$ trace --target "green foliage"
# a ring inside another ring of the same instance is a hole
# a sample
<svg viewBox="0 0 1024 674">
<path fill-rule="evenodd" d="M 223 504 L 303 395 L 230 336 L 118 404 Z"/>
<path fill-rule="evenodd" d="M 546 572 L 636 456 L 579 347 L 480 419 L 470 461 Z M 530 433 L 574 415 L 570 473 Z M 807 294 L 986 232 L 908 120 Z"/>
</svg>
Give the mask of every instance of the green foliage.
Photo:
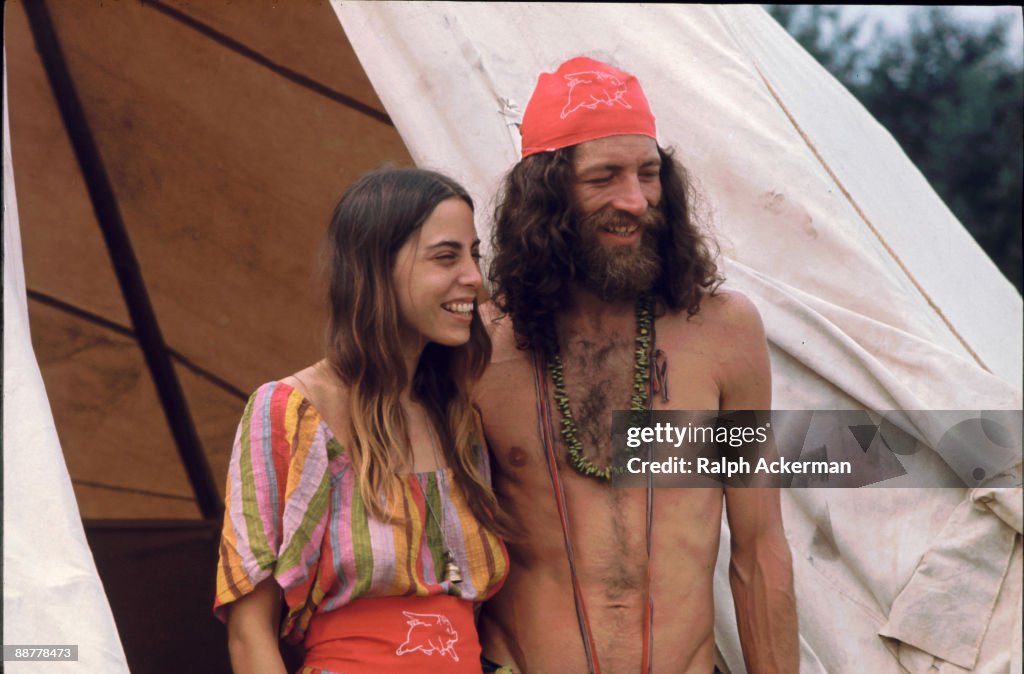
<svg viewBox="0 0 1024 674">
<path fill-rule="evenodd" d="M 907 33 L 888 34 L 878 26 L 871 40 L 862 40 L 863 20 L 844 24 L 839 9 L 833 6 L 765 5 L 770 14 L 858 98 L 889 131 L 957 217 L 1019 291 L 1022 287 L 1022 186 L 1024 182 L 1024 69 L 1008 54 L 1008 24 L 996 21 L 984 27 L 958 22 L 947 9 L 923 6 L 912 11 Z"/>
<path fill-rule="evenodd" d="M 770 14 L 833 75 L 845 83 L 855 81 L 863 71 L 862 64 L 867 54 L 854 43 L 863 28 L 863 17 L 845 25 L 842 20 L 841 9 L 833 5 L 767 5 Z"/>
</svg>

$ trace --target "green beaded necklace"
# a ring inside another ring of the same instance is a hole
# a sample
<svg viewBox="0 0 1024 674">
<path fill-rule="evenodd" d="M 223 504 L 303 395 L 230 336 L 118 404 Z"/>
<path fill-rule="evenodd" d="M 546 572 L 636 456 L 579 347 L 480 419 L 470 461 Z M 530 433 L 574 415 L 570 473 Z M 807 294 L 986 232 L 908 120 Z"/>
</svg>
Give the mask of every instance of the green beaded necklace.
<svg viewBox="0 0 1024 674">
<path fill-rule="evenodd" d="M 581 442 L 578 437 L 577 427 L 571 411 L 568 394 L 565 388 L 563 364 L 557 349 L 551 347 L 548 352 L 547 368 L 554 384 L 554 398 L 561 415 L 560 432 L 567 446 L 571 465 L 582 475 L 611 481 L 612 476 L 624 472 L 621 467 L 610 464 L 602 468 L 597 466 L 583 455 Z M 641 296 L 636 303 L 637 334 L 635 351 L 633 392 L 631 396 L 630 409 L 634 413 L 647 411 L 649 395 L 649 363 L 651 336 L 652 310 L 652 299 L 648 296 Z"/>
</svg>

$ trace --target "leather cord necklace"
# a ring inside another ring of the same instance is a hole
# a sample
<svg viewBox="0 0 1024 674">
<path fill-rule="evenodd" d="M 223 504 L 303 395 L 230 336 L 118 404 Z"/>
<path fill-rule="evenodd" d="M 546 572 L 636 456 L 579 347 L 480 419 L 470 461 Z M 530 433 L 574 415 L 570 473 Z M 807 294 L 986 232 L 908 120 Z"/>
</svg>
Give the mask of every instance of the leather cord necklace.
<svg viewBox="0 0 1024 674">
<path fill-rule="evenodd" d="M 429 513 L 433 518 L 441 533 L 444 550 L 442 560 L 445 566 L 441 582 L 447 581 L 454 584 L 462 583 L 462 574 L 449 545 L 446 527 L 443 518 L 444 512 L 442 503 L 442 518 L 438 518 L 428 496 L 424 490 L 424 499 Z M 439 472 L 443 470 L 438 450 L 438 443 L 432 423 L 428 423 L 427 427 L 436 466 Z M 438 484 L 439 496 L 441 493 L 440 484 Z"/>
<path fill-rule="evenodd" d="M 599 467 L 584 455 L 565 385 L 563 363 L 555 344 L 548 344 L 547 369 L 554 386 L 554 399 L 561 415 L 560 432 L 568 449 L 570 464 L 583 475 L 610 481 L 613 475 L 622 474 L 623 468 L 611 462 L 605 467 Z M 637 330 L 634 353 L 634 378 L 629 410 L 634 413 L 644 413 L 648 410 L 649 394 L 651 341 L 653 335 L 652 308 L 653 302 L 649 296 L 641 296 L 636 303 L 636 316 Z M 631 458 L 636 452 L 627 450 Z"/>
<path fill-rule="evenodd" d="M 551 361 L 535 350 L 533 354 L 534 376 L 538 431 L 543 449 L 559 516 L 564 545 L 570 570 L 574 601 L 578 624 L 590 674 L 601 674 L 600 665 L 578 574 L 568 516 L 568 506 L 554 450 L 555 438 L 548 382 Z M 648 473 L 645 488 L 645 537 L 647 559 L 645 568 L 644 583 L 646 599 L 643 618 L 643 646 L 641 668 L 642 674 L 650 674 L 653 670 L 653 627 L 654 609 L 651 588 L 651 569 L 654 497 L 652 474 Z M 644 406 L 647 410 L 653 397 L 651 387 L 661 391 L 667 401 L 666 373 L 667 367 L 663 352 L 655 348 L 655 377 L 644 377 L 645 387 Z M 644 355 L 645 375 L 650 352 L 650 344 L 656 344 L 653 320 L 647 326 L 649 332 Z M 648 298 L 640 298 L 637 307 L 638 323 L 641 315 L 641 303 L 651 310 Z M 610 464 L 605 470 L 611 470 Z"/>
</svg>

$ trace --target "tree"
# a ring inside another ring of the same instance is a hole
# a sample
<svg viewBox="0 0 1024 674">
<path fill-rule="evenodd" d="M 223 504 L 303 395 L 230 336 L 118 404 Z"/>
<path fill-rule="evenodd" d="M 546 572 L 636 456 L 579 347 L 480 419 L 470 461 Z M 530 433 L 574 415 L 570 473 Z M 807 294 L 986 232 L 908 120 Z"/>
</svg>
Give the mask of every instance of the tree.
<svg viewBox="0 0 1024 674">
<path fill-rule="evenodd" d="M 946 8 L 931 7 L 912 10 L 907 33 L 891 34 L 877 26 L 872 39 L 859 46 L 863 20 L 845 23 L 838 7 L 769 5 L 766 9 L 887 128 L 961 222 L 1020 292 L 1022 285 L 1022 245 L 1021 241 L 1022 187 L 1024 183 L 1024 70 L 1008 53 L 1008 25 L 997 21 L 981 26 L 958 22 Z"/>
</svg>

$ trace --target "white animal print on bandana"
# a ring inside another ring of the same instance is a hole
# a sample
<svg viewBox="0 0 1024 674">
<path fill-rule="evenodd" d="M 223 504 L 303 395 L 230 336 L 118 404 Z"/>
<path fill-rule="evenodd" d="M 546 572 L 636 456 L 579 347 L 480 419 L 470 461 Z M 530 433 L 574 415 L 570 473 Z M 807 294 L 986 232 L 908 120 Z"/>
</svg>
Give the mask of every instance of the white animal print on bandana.
<svg viewBox="0 0 1024 674">
<path fill-rule="evenodd" d="M 569 84 L 568 99 L 560 114 L 562 120 L 581 108 L 595 109 L 599 103 L 611 106 L 616 103 L 631 110 L 631 105 L 624 99 L 627 89 L 625 82 L 610 74 L 602 72 L 589 71 L 564 75 Z"/>
</svg>

